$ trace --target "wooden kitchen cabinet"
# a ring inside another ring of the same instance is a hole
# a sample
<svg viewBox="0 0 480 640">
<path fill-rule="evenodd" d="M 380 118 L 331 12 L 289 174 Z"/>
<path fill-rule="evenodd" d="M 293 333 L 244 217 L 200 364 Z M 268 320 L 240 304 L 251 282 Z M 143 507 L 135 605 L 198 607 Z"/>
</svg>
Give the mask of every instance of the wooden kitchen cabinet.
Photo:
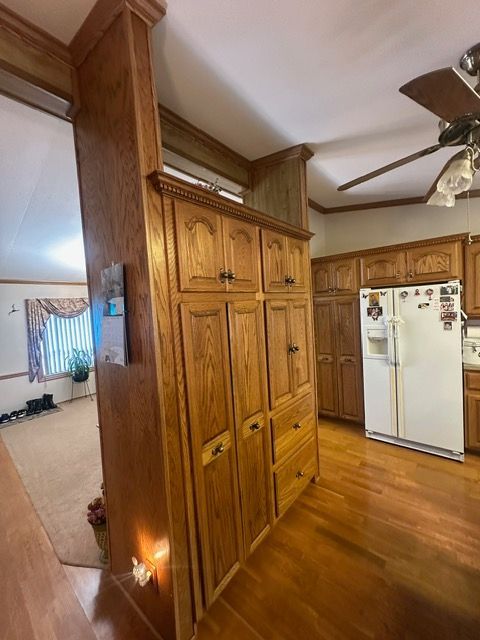
<svg viewBox="0 0 480 640">
<path fill-rule="evenodd" d="M 313 261 L 312 266 L 312 286 L 314 295 L 344 295 L 357 293 L 359 289 L 358 262 L 357 258 L 349 258 L 347 257 L 342 259 L 317 262 Z"/>
<path fill-rule="evenodd" d="M 266 300 L 266 310 L 268 363 L 270 398 L 270 406 L 272 410 L 295 396 L 313 387 L 312 364 L 312 344 L 310 312 L 310 301 L 304 298 L 300 298 L 293 300 Z"/>
<path fill-rule="evenodd" d="M 406 280 L 406 272 L 407 256 L 405 251 L 390 251 L 386 252 L 362 256 L 360 260 L 361 287 L 370 287 L 394 285 Z"/>
<path fill-rule="evenodd" d="M 181 291 L 198 291 L 213 292 L 230 290 L 240 292 L 259 291 L 259 254 L 258 227 L 247 222 L 222 216 L 205 207 L 181 201 L 176 208 L 176 226 L 177 240 L 183 257 L 178 266 Z"/>
<path fill-rule="evenodd" d="M 364 414 L 363 405 L 362 370 L 360 339 L 359 303 L 357 296 L 335 300 L 315 299 L 314 304 L 314 318 L 317 365 L 317 387 L 318 409 L 321 414 L 362 423 Z"/>
<path fill-rule="evenodd" d="M 480 453 L 480 371 L 465 371 L 464 376 L 465 408 L 465 446 L 469 449 Z"/>
<path fill-rule="evenodd" d="M 309 278 L 310 264 L 308 243 L 303 240 L 289 237 L 269 230 L 262 230 L 262 249 L 264 280 L 264 288 L 266 292 L 306 292 L 309 288 Z"/>
<path fill-rule="evenodd" d="M 199 507 L 199 529 L 204 569 L 204 585 L 207 603 L 212 603 L 225 581 L 238 567 L 243 557 L 240 504 L 236 460 L 236 442 L 232 406 L 232 396 L 226 307 L 224 303 L 212 301 L 182 304 L 181 311 L 185 353 L 190 365 L 186 370 L 190 421 L 190 431 L 194 448 L 194 467 Z"/>
<path fill-rule="evenodd" d="M 440 281 L 458 278 L 462 278 L 463 274 L 462 261 L 462 245 L 460 241 L 454 241 L 441 244 L 414 247 L 407 250 L 407 280 L 414 283 Z"/>
<path fill-rule="evenodd" d="M 480 238 L 476 238 L 473 243 L 465 246 L 465 271 L 464 294 L 464 306 L 467 316 L 480 317 Z"/>
<path fill-rule="evenodd" d="M 318 409 L 323 415 L 338 416 L 338 400 L 335 337 L 335 304 L 328 300 L 314 300 L 314 324 L 316 344 L 317 397 L 318 401 Z"/>
<path fill-rule="evenodd" d="M 240 489 L 245 553 L 250 554 L 257 544 L 269 530 L 272 518 L 271 493 L 271 476 L 269 460 L 270 452 L 270 441 L 265 413 L 267 401 L 266 395 L 265 354 L 263 335 L 263 319 L 260 301 L 229 302 L 230 349 L 231 349 L 234 408 L 238 450 Z"/>
</svg>

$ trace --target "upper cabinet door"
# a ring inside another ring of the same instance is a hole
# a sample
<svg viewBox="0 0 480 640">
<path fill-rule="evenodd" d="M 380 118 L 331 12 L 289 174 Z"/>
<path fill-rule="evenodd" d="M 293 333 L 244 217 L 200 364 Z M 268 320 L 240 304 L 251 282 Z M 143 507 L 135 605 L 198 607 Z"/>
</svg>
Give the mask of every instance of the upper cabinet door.
<svg viewBox="0 0 480 640">
<path fill-rule="evenodd" d="M 301 393 L 312 387 L 312 380 L 313 376 L 312 367 L 312 358 L 313 352 L 310 317 L 310 302 L 307 298 L 306 299 L 293 300 L 289 302 L 290 320 L 290 353 L 292 372 L 292 382 L 294 395 Z"/>
<path fill-rule="evenodd" d="M 265 303 L 267 332 L 268 368 L 270 399 L 270 408 L 275 408 L 293 397 L 292 378 L 291 374 L 290 337 L 288 301 L 283 300 L 267 300 Z"/>
<path fill-rule="evenodd" d="M 289 286 L 290 290 L 297 292 L 306 292 L 309 288 L 310 266 L 309 249 L 309 245 L 307 241 L 297 239 L 289 237 L 287 238 L 288 260 L 288 275 L 296 281 Z"/>
<path fill-rule="evenodd" d="M 361 269 L 361 285 L 365 287 L 374 286 L 382 286 L 394 284 L 398 282 L 404 282 L 406 279 L 406 251 L 392 251 L 384 253 L 362 256 L 360 261 Z"/>
<path fill-rule="evenodd" d="M 283 292 L 287 291 L 286 279 L 288 275 L 287 240 L 284 235 L 269 230 L 262 230 L 262 249 L 264 288 L 265 292 Z"/>
<path fill-rule="evenodd" d="M 220 272 L 225 266 L 225 258 L 223 250 L 222 225 L 222 216 L 211 210 L 191 203 L 178 200 L 176 204 L 175 216 L 178 251 L 180 258 L 178 266 L 181 291 L 226 291 L 226 281 L 221 281 Z"/>
<path fill-rule="evenodd" d="M 346 259 L 337 260 L 330 262 L 331 274 L 331 280 L 333 292 L 338 295 L 356 294 L 359 290 L 358 263 L 356 258 L 344 258 Z"/>
<path fill-rule="evenodd" d="M 462 246 L 460 241 L 456 241 L 422 247 L 408 248 L 407 255 L 408 272 L 407 275 L 409 281 L 416 282 L 427 282 L 457 278 L 461 278 L 463 273 L 462 266 Z"/>
<path fill-rule="evenodd" d="M 189 415 L 189 430 L 192 440 L 192 453 L 195 477 L 197 506 L 203 562 L 203 575 L 207 604 L 211 603 L 218 594 L 226 580 L 238 567 L 243 555 L 240 509 L 236 460 L 235 435 L 233 426 L 232 401 L 226 306 L 219 302 L 182 304 L 181 309 Z"/>
<path fill-rule="evenodd" d="M 259 252 L 258 227 L 248 223 L 232 218 L 224 217 L 223 222 L 226 262 L 225 267 L 235 275 L 228 282 L 228 287 L 231 291 L 246 292 L 259 290 Z"/>
<path fill-rule="evenodd" d="M 312 284 L 313 294 L 324 295 L 330 294 L 332 289 L 330 263 L 327 262 L 312 263 Z"/>
<path fill-rule="evenodd" d="M 465 249 L 465 264 L 466 268 L 465 275 L 465 311 L 468 315 L 480 317 L 480 242 L 475 242 L 470 245 L 467 245 Z"/>
</svg>

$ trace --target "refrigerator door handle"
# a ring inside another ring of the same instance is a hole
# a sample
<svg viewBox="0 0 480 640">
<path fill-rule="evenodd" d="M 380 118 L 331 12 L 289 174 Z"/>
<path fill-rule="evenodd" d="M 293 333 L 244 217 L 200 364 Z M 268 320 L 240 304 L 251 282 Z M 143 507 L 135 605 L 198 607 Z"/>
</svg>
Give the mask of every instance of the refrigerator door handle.
<svg viewBox="0 0 480 640">
<path fill-rule="evenodd" d="M 394 316 L 389 316 L 386 320 L 388 327 L 388 360 L 390 366 L 395 366 L 395 347 L 394 324 Z"/>
<path fill-rule="evenodd" d="M 398 316 L 393 316 L 393 330 L 395 349 L 395 364 L 397 367 L 401 366 L 400 355 L 399 343 L 400 337 L 400 325 L 405 323 L 403 319 Z"/>
</svg>

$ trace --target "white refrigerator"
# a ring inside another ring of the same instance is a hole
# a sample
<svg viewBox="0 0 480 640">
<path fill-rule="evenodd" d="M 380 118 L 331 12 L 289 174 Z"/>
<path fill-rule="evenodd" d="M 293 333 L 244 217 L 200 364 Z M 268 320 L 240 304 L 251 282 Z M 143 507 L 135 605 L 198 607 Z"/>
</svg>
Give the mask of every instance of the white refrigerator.
<svg viewBox="0 0 480 640">
<path fill-rule="evenodd" d="M 460 295 L 460 282 L 450 282 L 379 289 L 361 289 L 360 295 L 365 407 L 365 430 L 368 437 L 462 461 L 464 456 L 462 342 Z"/>
</svg>

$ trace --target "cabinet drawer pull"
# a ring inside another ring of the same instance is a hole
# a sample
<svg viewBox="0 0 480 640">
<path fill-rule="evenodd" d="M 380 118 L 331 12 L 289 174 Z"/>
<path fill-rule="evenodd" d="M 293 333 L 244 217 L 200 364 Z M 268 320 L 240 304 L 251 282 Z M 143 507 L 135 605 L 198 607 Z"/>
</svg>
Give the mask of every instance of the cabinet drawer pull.
<svg viewBox="0 0 480 640">
<path fill-rule="evenodd" d="M 329 361 L 330 358 L 327 356 L 322 356 L 320 359 L 321 362 L 325 362 Z"/>
<path fill-rule="evenodd" d="M 347 357 L 345 359 L 344 357 L 344 362 L 348 363 L 352 363 L 356 361 L 353 358 Z"/>
<path fill-rule="evenodd" d="M 254 432 L 260 430 L 261 428 L 261 424 L 257 421 L 256 421 L 249 426 L 250 431 Z"/>
<path fill-rule="evenodd" d="M 297 422 L 292 425 L 292 429 L 296 431 L 300 429 L 301 429 L 302 426 L 301 423 Z"/>
<path fill-rule="evenodd" d="M 299 479 L 303 478 L 305 474 L 304 473 L 303 471 L 299 470 L 296 474 L 296 478 Z"/>
<path fill-rule="evenodd" d="M 395 274 L 395 278 L 398 279 L 400 278 L 400 273 L 398 270 Z"/>
<path fill-rule="evenodd" d="M 223 442 L 220 442 L 217 446 L 212 449 L 212 456 L 215 457 L 223 453 L 225 449 Z"/>
<path fill-rule="evenodd" d="M 294 343 L 293 343 L 289 345 L 288 350 L 289 353 L 294 354 L 300 351 L 300 347 Z"/>
<path fill-rule="evenodd" d="M 408 273 L 408 278 L 412 279 L 414 276 L 413 272 L 410 270 Z"/>
</svg>

